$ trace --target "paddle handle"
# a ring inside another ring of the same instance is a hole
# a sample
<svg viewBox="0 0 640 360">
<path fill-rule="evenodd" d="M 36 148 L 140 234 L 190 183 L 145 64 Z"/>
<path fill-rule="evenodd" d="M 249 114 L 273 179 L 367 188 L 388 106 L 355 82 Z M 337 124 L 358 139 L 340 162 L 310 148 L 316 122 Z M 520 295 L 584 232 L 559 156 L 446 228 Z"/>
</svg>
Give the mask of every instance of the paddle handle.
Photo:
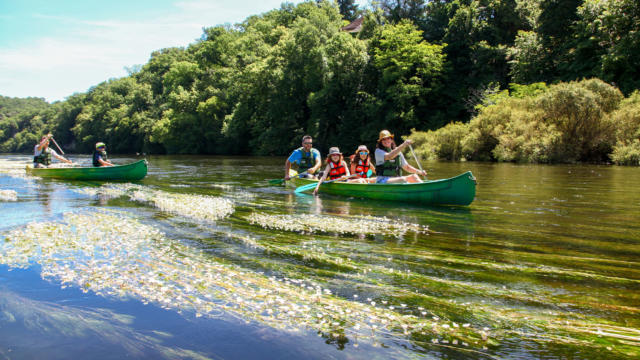
<svg viewBox="0 0 640 360">
<path fill-rule="evenodd" d="M 418 159 L 410 143 L 409 145 L 408 145 L 413 157 L 417 164 L 420 171 L 423 172 L 425 172 L 424 171 L 419 160 Z"/>
<path fill-rule="evenodd" d="M 62 155 L 66 154 L 64 152 L 60 147 L 53 137 L 51 137 L 51 139 L 56 146 L 58 150 L 59 150 Z"/>
</svg>

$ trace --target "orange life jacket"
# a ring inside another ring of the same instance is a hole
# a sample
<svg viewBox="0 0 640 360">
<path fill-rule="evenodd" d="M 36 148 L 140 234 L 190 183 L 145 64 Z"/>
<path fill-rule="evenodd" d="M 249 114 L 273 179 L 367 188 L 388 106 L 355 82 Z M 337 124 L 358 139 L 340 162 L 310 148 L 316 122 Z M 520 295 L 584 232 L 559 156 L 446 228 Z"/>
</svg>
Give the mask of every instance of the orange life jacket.
<svg viewBox="0 0 640 360">
<path fill-rule="evenodd" d="M 342 176 L 346 175 L 346 167 L 345 167 L 343 162 L 341 160 L 341 162 L 337 164 L 332 161 L 329 162 L 331 169 L 328 175 L 329 179 L 332 180 L 339 178 Z"/>
<path fill-rule="evenodd" d="M 367 160 L 358 159 L 355 166 L 355 172 L 359 178 L 367 178 L 368 176 L 368 172 L 370 168 L 370 164 L 367 158 Z"/>
</svg>

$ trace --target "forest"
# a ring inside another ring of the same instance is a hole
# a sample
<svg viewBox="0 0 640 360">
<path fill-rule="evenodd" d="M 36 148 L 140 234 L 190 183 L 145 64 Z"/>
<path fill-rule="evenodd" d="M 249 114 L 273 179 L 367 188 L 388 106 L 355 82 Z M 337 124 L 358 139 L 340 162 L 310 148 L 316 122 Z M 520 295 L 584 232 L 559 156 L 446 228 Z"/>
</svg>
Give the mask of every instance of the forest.
<svg viewBox="0 0 640 360">
<path fill-rule="evenodd" d="M 86 91 L 50 104 L 39 98 L 18 99 L 0 96 L 0 152 L 30 152 L 41 135 L 51 131 L 66 152 L 90 153 L 96 141 L 104 141 L 112 153 L 263 155 L 284 155 L 299 146 L 302 135 L 310 134 L 323 155 L 330 146 L 338 146 L 348 153 L 362 143 L 372 148 L 381 128 L 414 140 L 422 158 L 555 163 L 560 162 L 597 162 L 638 165 L 640 161 L 640 33 L 640 4 L 633 0 L 381 0 L 362 10 L 352 0 L 324 1 L 282 4 L 280 8 L 245 19 L 242 23 L 205 27 L 199 40 L 185 47 L 160 49 L 151 54 L 148 63 L 129 67 L 129 76 L 107 80 Z M 356 20 L 356 32 L 342 29 Z"/>
</svg>

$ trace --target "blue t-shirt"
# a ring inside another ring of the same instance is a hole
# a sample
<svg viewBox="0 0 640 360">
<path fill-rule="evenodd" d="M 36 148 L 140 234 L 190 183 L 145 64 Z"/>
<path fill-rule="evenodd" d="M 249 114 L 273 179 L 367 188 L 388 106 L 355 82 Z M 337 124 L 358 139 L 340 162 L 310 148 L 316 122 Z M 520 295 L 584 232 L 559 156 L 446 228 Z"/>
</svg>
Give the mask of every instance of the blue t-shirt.
<svg viewBox="0 0 640 360">
<path fill-rule="evenodd" d="M 290 156 L 289 155 L 288 161 L 292 164 L 297 163 L 299 165 L 303 157 L 303 152 L 305 151 L 301 148 L 297 148 L 299 149 L 294 150 Z M 317 149 L 313 148 L 311 150 L 313 161 L 312 167 L 313 165 L 314 167 L 316 159 L 321 159 L 321 157 L 320 153 Z"/>
</svg>

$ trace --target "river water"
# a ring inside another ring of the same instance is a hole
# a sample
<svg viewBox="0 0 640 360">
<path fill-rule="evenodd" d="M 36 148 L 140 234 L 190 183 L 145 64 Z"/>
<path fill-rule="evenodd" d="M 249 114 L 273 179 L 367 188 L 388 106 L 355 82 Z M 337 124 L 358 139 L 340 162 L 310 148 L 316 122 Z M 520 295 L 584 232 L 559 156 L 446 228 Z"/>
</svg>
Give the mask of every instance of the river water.
<svg viewBox="0 0 640 360">
<path fill-rule="evenodd" d="M 103 183 L 44 180 L 25 175 L 24 168 L 29 156 L 1 155 L 0 164 L 0 359 L 120 358 L 275 359 L 495 359 L 590 359 L 639 358 L 640 350 L 640 168 L 582 165 L 532 165 L 430 162 L 423 165 L 431 178 L 450 177 L 471 169 L 478 180 L 476 200 L 468 207 L 432 207 L 327 196 L 295 195 L 290 187 L 268 185 L 267 179 L 280 178 L 285 158 L 247 157 L 149 157 L 149 175 L 142 181 L 133 183 Z M 117 164 L 133 161 L 134 157 L 115 157 Z M 88 163 L 86 156 L 74 160 Z"/>
</svg>

